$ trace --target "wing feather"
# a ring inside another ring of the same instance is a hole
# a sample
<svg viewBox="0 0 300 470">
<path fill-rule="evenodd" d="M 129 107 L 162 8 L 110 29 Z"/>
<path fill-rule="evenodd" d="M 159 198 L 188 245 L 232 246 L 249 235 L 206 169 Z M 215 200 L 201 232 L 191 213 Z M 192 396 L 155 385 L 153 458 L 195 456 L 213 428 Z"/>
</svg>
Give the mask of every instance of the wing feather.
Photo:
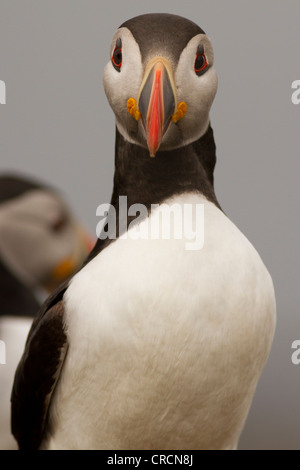
<svg viewBox="0 0 300 470">
<path fill-rule="evenodd" d="M 23 355 L 16 371 L 11 399 L 12 411 L 11 422 L 12 432 L 16 439 L 20 449 L 34 450 L 39 448 L 45 431 L 49 406 L 54 389 L 59 377 L 68 348 L 67 339 L 64 327 L 64 305 L 62 299 L 47 310 L 35 320 L 29 334 Z"/>
</svg>

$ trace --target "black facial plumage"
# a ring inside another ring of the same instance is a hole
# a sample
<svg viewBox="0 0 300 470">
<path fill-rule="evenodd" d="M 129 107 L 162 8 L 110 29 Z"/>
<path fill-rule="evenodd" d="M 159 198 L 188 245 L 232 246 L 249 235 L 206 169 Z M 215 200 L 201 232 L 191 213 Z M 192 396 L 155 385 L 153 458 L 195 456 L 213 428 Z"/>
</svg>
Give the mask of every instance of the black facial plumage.
<svg viewBox="0 0 300 470">
<path fill-rule="evenodd" d="M 160 14 L 153 13 L 138 16 L 124 22 L 120 27 L 125 27 L 129 29 L 134 37 L 139 46 L 143 60 L 147 60 L 147 58 L 153 49 L 158 50 L 165 51 L 172 56 L 174 63 L 178 62 L 181 52 L 190 40 L 196 35 L 205 33 L 200 27 L 193 22 L 185 18 L 176 15 L 168 14 Z"/>
</svg>

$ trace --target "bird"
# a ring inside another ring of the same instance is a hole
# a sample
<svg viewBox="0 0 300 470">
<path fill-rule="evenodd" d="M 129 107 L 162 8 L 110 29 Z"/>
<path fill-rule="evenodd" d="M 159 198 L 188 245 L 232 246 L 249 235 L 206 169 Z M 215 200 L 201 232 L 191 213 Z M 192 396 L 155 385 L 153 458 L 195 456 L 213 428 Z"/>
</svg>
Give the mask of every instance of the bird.
<svg viewBox="0 0 300 470">
<path fill-rule="evenodd" d="M 212 41 L 194 21 L 168 13 L 148 13 L 125 20 L 114 34 L 103 76 L 104 90 L 116 120 L 115 167 L 112 195 L 105 224 L 94 247 L 81 270 L 46 300 L 31 328 L 24 353 L 17 369 L 12 394 L 12 430 L 20 449 L 182 450 L 233 450 L 237 448 L 259 379 L 270 352 L 276 324 L 276 300 L 271 276 L 257 251 L 221 208 L 214 191 L 214 169 L 216 162 L 216 146 L 210 120 L 210 110 L 217 91 L 218 77 L 215 69 Z"/>
<path fill-rule="evenodd" d="M 0 366 L 0 408 L 0 449 L 14 448 L 16 443 L 10 432 L 10 396 L 15 371 L 23 351 L 26 339 L 33 320 L 45 298 L 68 277 L 80 268 L 92 247 L 93 239 L 86 229 L 77 221 L 71 209 L 58 191 L 32 177 L 14 172 L 0 174 L 0 339 L 5 343 L 6 363 Z"/>
</svg>

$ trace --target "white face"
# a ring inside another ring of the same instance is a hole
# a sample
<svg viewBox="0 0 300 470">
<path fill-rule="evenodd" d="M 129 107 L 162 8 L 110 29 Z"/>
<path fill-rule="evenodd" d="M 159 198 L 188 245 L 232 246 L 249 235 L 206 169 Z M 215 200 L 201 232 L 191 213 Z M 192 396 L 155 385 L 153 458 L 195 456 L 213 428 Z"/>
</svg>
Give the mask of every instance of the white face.
<svg viewBox="0 0 300 470">
<path fill-rule="evenodd" d="M 72 260 L 73 270 L 79 267 L 88 253 L 87 240 L 69 210 L 60 198 L 53 193 L 40 190 L 29 191 L 18 197 L 1 204 L 0 209 L 0 257 L 13 274 L 26 285 L 33 286 L 50 283 L 60 283 L 64 279 L 52 278 L 57 267 L 66 260 Z"/>
<path fill-rule="evenodd" d="M 127 100 L 131 98 L 138 99 L 146 67 L 149 61 L 155 57 L 164 57 L 172 64 L 172 79 L 174 79 L 175 99 L 177 103 L 184 101 L 187 106 L 187 111 L 185 116 L 175 123 L 172 121 L 162 139 L 160 150 L 169 150 L 186 145 L 199 139 L 207 130 L 209 123 L 209 112 L 217 90 L 217 75 L 213 65 L 214 60 L 211 42 L 205 34 L 198 34 L 191 39 L 181 53 L 178 63 L 174 62 L 171 52 L 151 49 L 144 61 L 142 57 L 139 47 L 134 37 L 126 27 L 119 28 L 113 38 L 110 50 L 110 57 L 112 57 L 116 46 L 117 40 L 121 38 L 122 48 L 122 60 L 120 68 L 116 70 L 111 59 L 106 65 L 103 78 L 104 88 L 109 102 L 115 114 L 117 127 L 126 140 L 147 148 L 146 135 L 141 120 L 136 121 L 127 111 Z M 195 68 L 196 57 L 199 50 L 203 50 L 207 64 L 201 74 L 197 74 Z"/>
</svg>

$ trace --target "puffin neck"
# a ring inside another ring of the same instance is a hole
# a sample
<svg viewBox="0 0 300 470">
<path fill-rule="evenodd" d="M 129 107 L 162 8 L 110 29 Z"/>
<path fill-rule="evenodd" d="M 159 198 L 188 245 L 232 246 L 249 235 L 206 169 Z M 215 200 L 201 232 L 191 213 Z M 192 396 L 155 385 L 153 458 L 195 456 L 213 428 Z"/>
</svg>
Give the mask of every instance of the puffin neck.
<svg viewBox="0 0 300 470">
<path fill-rule="evenodd" d="M 159 151 L 153 159 L 146 148 L 127 142 L 116 128 L 115 163 L 114 188 L 111 203 L 116 208 L 119 196 L 127 196 L 128 206 L 135 204 L 143 204 L 149 209 L 152 204 L 158 204 L 170 197 L 181 193 L 197 191 L 219 207 L 214 191 L 213 180 L 213 173 L 216 161 L 216 149 L 212 130 L 210 126 L 207 131 L 199 140 L 188 145 L 171 151 Z"/>
<path fill-rule="evenodd" d="M 116 239 L 123 233 L 119 231 L 119 226 L 126 227 L 137 217 L 126 216 L 127 221 L 122 219 L 123 212 L 119 208 L 120 197 L 127 197 L 127 209 L 134 204 L 142 204 L 147 207 L 149 214 L 152 204 L 159 204 L 172 196 L 188 192 L 199 192 L 221 209 L 215 196 L 213 184 L 213 173 L 216 161 L 216 150 L 212 130 L 210 125 L 206 133 L 197 141 L 184 147 L 170 151 L 159 151 L 154 158 L 150 158 L 148 150 L 126 141 L 116 128 L 115 163 L 114 186 L 111 202 L 115 212 L 117 225 L 116 230 Z M 84 265 L 96 256 L 115 239 L 108 238 L 99 238 L 94 248 L 89 255 Z M 104 230 L 107 231 L 107 224 Z"/>
</svg>

